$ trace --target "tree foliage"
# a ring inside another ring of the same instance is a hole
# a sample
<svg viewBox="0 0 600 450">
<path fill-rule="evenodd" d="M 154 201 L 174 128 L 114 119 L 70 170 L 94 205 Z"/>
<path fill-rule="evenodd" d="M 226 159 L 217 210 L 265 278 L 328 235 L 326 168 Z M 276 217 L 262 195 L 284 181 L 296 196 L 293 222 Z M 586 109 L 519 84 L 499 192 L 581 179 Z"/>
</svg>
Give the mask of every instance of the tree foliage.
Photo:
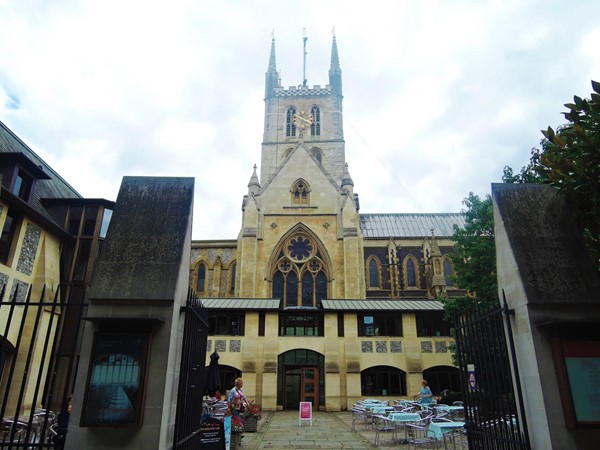
<svg viewBox="0 0 600 450">
<path fill-rule="evenodd" d="M 573 212 L 576 221 L 583 234 L 590 254 L 600 271 L 600 83 L 592 81 L 593 92 L 588 100 L 575 96 L 573 103 L 564 104 L 568 111 L 563 113 L 568 122 L 555 131 L 550 127 L 542 131 L 544 137 L 541 142 L 541 149 L 533 149 L 531 158 L 528 165 L 522 168 L 520 173 L 515 175 L 510 167 L 504 167 L 504 182 L 541 182 L 551 184 L 565 197 Z"/>
<path fill-rule="evenodd" d="M 466 207 L 462 212 L 465 216 L 465 224 L 463 229 L 455 225 L 452 239 L 455 243 L 453 250 L 450 257 L 455 269 L 456 275 L 453 280 L 460 288 L 468 291 L 469 296 L 450 299 L 445 302 L 445 308 L 447 316 L 452 316 L 455 312 L 466 311 L 475 300 L 497 302 L 496 260 L 494 234 L 494 222 L 491 196 L 487 195 L 484 199 L 471 192 L 463 202 Z"/>
</svg>

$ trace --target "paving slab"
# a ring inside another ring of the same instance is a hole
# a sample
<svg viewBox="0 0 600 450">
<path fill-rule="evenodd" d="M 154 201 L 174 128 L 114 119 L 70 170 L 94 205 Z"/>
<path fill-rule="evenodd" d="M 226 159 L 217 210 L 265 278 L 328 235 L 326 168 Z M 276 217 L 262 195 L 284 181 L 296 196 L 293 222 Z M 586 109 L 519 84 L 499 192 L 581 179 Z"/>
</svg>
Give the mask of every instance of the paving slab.
<svg viewBox="0 0 600 450">
<path fill-rule="evenodd" d="M 375 432 L 361 423 L 356 432 L 351 431 L 352 416 L 350 412 L 323 412 L 319 411 L 313 412 L 312 426 L 308 422 L 298 423 L 298 411 L 278 411 L 276 412 L 263 412 L 263 417 L 259 423 L 257 432 L 251 433 L 245 432 L 239 449 L 244 450 L 273 449 L 294 449 L 298 450 L 309 449 L 345 449 L 370 450 L 386 446 L 385 438 L 379 447 L 373 446 Z"/>
</svg>

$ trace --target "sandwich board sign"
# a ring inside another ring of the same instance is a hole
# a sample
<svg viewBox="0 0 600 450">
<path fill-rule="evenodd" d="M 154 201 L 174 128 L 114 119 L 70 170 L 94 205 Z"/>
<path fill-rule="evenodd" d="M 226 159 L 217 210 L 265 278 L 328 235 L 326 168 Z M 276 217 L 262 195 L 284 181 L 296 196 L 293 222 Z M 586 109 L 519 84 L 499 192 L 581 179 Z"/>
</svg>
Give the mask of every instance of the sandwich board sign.
<svg viewBox="0 0 600 450">
<path fill-rule="evenodd" d="M 299 411 L 299 425 L 301 426 L 304 420 L 305 421 L 309 422 L 310 426 L 312 426 L 312 402 L 300 402 Z"/>
</svg>

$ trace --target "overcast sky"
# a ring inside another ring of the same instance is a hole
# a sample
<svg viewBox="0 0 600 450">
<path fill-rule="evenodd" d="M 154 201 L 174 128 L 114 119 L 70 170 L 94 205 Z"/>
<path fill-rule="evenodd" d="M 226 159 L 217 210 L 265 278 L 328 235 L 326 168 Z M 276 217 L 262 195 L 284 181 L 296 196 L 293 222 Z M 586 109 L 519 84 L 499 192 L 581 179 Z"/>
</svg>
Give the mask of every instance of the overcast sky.
<svg viewBox="0 0 600 450">
<path fill-rule="evenodd" d="M 574 94 L 589 98 L 592 79 L 600 80 L 600 0 L 404 1 L 231 1 L 173 0 L 168 2 L 113 0 L 0 0 L 0 119 L 84 197 L 115 200 L 123 176 L 187 176 L 196 178 L 193 239 L 236 239 L 241 225 L 241 205 L 254 164 L 260 163 L 264 110 L 264 79 L 274 29 L 277 63 L 285 87 L 302 83 L 302 34 L 306 27 L 308 85 L 327 85 L 333 27 L 337 39 L 343 80 L 346 157 L 363 213 L 410 212 L 458 212 L 470 190 L 482 196 L 490 192 L 490 183 L 500 181 L 505 164 L 519 170 L 542 137 L 540 129 L 565 123 L 561 113 Z"/>
</svg>

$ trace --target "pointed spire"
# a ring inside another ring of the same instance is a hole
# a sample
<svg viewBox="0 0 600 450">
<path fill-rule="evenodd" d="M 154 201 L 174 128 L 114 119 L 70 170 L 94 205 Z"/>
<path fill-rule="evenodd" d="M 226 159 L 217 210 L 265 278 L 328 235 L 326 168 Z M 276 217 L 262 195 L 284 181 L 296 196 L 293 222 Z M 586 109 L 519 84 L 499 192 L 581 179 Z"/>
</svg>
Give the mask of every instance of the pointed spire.
<svg viewBox="0 0 600 450">
<path fill-rule="evenodd" d="M 276 67 L 275 46 L 274 32 L 273 30 L 269 62 L 268 69 L 266 73 L 265 90 L 265 99 L 273 95 L 273 89 L 280 86 L 280 81 L 279 74 Z"/>
<path fill-rule="evenodd" d="M 336 39 L 335 35 L 335 31 L 333 29 L 333 37 L 331 57 L 331 63 L 329 71 L 329 83 L 332 89 L 337 95 L 342 96 L 342 84 L 341 73 L 342 73 L 340 65 L 338 52 Z"/>
<path fill-rule="evenodd" d="M 270 55 L 269 61 L 268 72 L 271 73 L 273 72 L 276 73 L 276 64 L 275 47 L 275 43 L 274 34 L 272 38 L 272 39 Z"/>
<path fill-rule="evenodd" d="M 260 188 L 260 183 L 257 174 L 256 170 L 257 168 L 256 164 L 254 164 L 253 169 L 253 173 L 249 181 L 248 186 L 248 190 L 249 194 L 253 193 L 252 194 L 257 192 Z"/>
</svg>

